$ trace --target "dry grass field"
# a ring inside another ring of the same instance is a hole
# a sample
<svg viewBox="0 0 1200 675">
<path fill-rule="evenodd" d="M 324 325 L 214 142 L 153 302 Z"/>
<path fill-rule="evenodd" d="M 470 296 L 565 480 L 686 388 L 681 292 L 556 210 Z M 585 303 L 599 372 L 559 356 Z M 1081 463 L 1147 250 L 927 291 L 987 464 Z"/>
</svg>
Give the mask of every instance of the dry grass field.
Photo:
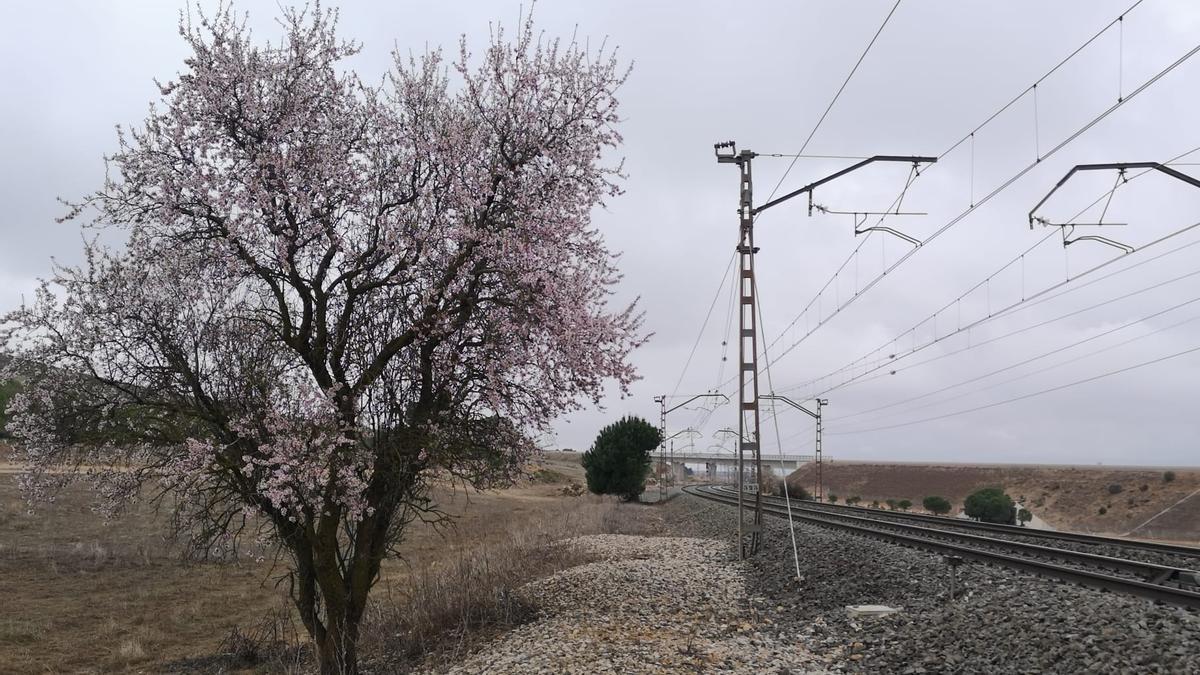
<svg viewBox="0 0 1200 675">
<path fill-rule="evenodd" d="M 1114 534 L 1130 534 L 1134 536 L 1195 543 L 1200 542 L 1200 470 L 1174 469 L 1174 480 L 1164 481 L 1164 469 L 1089 466 L 1069 467 L 1065 466 L 1003 465 L 975 466 L 945 464 L 834 462 L 824 467 L 825 492 L 844 498 L 857 495 L 865 501 L 908 498 L 917 506 L 926 495 L 944 496 L 958 508 L 966 496 L 980 487 L 1001 486 L 1015 499 L 1023 498 L 1031 511 L 1057 529 Z M 809 465 L 794 473 L 792 479 L 811 489 L 813 474 Z M 1154 516 L 1167 509 L 1171 509 L 1158 518 Z"/>
<path fill-rule="evenodd" d="M 249 562 L 236 565 L 187 564 L 164 539 L 165 525 L 146 507 L 108 523 L 91 511 L 86 493 L 70 489 L 55 502 L 30 513 L 17 489 L 15 472 L 0 474 L 0 575 L 4 580 L 4 610 L 0 623 L 0 671 L 8 673 L 115 671 L 141 669 L 214 650 L 234 626 L 252 624 L 282 605 L 282 597 L 267 580 L 268 565 Z"/>
<path fill-rule="evenodd" d="M 287 624 L 293 613 L 282 590 L 275 588 L 271 564 L 245 560 L 235 564 L 187 563 L 165 537 L 165 522 L 146 504 L 109 523 L 90 510 L 87 492 L 71 488 L 54 502 L 30 513 L 17 488 L 14 466 L 0 467 L 0 575 L 4 608 L 0 615 L 0 673 L 218 671 L 239 669 L 221 654 L 238 645 L 229 636 L 244 636 L 267 624 Z M 442 489 L 435 496 L 444 509 L 458 518 L 448 529 L 415 524 L 403 546 L 404 560 L 389 561 L 375 594 L 379 622 L 403 620 L 405 634 L 438 629 L 437 621 L 460 621 L 453 613 L 468 611 L 447 595 L 458 583 L 454 575 L 478 576 L 472 565 L 496 569 L 488 583 L 521 583 L 524 576 L 551 572 L 553 566 L 571 564 L 570 556 L 528 559 L 531 548 L 570 534 L 619 529 L 629 519 L 618 511 L 639 510 L 589 495 L 566 497 L 564 487 L 584 479 L 577 455 L 548 456 L 530 479 L 510 489 L 479 493 Z M 373 639 L 372 650 L 386 649 L 392 625 L 364 627 L 364 643 Z M 419 598 L 426 611 L 419 628 L 404 604 Z M 463 648 L 464 635 L 458 630 L 455 648 Z"/>
</svg>

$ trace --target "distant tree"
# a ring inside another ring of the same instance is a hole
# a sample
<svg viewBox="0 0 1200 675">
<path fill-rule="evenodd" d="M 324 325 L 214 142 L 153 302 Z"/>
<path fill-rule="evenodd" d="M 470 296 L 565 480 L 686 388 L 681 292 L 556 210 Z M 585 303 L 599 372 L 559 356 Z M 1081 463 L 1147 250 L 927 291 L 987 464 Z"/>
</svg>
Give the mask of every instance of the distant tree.
<svg viewBox="0 0 1200 675">
<path fill-rule="evenodd" d="M 1000 488 L 993 487 L 980 489 L 968 496 L 964 502 L 964 511 L 970 517 L 985 522 L 1011 524 L 1015 522 L 1016 508 L 1012 499 Z"/>
<path fill-rule="evenodd" d="M 760 488 L 763 494 L 767 495 L 784 497 L 784 488 L 783 481 L 771 472 L 764 472 L 759 481 Z"/>
<path fill-rule="evenodd" d="M 851 505 L 856 505 L 861 502 L 861 497 L 856 495 L 846 499 L 846 504 Z"/>
<path fill-rule="evenodd" d="M 912 506 L 912 502 L 907 499 L 902 499 L 897 504 L 898 508 L 903 511 L 908 511 Z"/>
<path fill-rule="evenodd" d="M 943 497 L 939 496 L 926 496 L 922 502 L 922 506 L 928 511 L 935 514 L 940 515 L 948 513 L 952 507 L 951 503 Z"/>
<path fill-rule="evenodd" d="M 893 510 L 893 511 L 897 509 L 898 501 L 893 498 L 888 498 L 885 502 L 889 510 Z"/>
<path fill-rule="evenodd" d="M 585 470 L 588 489 L 593 493 L 617 495 L 627 501 L 638 501 L 643 490 L 652 464 L 651 452 L 662 442 L 659 429 L 640 417 L 627 416 L 603 428 L 598 434 L 591 448 L 583 454 L 581 462 Z"/>
<path fill-rule="evenodd" d="M 1163 472 L 1163 482 L 1170 482 L 1174 481 L 1176 476 L 1174 471 L 1168 471 Z"/>
<path fill-rule="evenodd" d="M 1030 511 L 1023 508 L 1019 508 L 1017 514 L 1017 519 L 1022 526 L 1023 526 L 1032 519 L 1032 515 Z"/>
<path fill-rule="evenodd" d="M 835 494 L 829 494 L 827 498 L 827 500 L 831 503 L 837 503 L 839 497 Z"/>
<path fill-rule="evenodd" d="M 792 483 L 788 483 L 788 496 L 794 500 L 811 500 L 812 496 L 805 487 Z"/>
<path fill-rule="evenodd" d="M 800 481 L 790 478 L 781 480 L 775 479 L 776 496 L 785 496 L 783 490 L 785 480 L 786 480 L 787 496 L 794 500 L 811 500 L 813 495 L 802 485 Z"/>
</svg>

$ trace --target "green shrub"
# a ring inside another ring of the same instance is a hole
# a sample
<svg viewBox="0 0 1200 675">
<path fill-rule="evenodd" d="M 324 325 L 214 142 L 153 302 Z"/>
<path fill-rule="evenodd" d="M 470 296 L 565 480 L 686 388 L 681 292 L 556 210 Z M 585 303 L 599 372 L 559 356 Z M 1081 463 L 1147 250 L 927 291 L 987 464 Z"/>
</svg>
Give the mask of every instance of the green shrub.
<svg viewBox="0 0 1200 675">
<path fill-rule="evenodd" d="M 1163 475 L 1163 482 L 1171 482 L 1175 480 L 1175 472 L 1171 471 L 1165 471 Z"/>
<path fill-rule="evenodd" d="M 928 511 L 935 514 L 942 515 L 950 512 L 952 505 L 948 500 L 940 496 L 926 496 L 922 502 L 922 506 Z"/>
<path fill-rule="evenodd" d="M 1123 488 L 1120 484 L 1116 483 L 1108 485 L 1107 489 L 1110 494 L 1114 495 L 1122 492 Z"/>
<path fill-rule="evenodd" d="M 582 457 L 582 464 L 585 470 L 588 488 L 592 493 L 617 495 L 627 501 L 638 501 L 651 467 L 651 453 L 661 441 L 660 431 L 645 420 L 634 416 L 628 416 L 603 428 L 597 436 L 592 446 Z"/>
<path fill-rule="evenodd" d="M 1098 511 L 1099 515 L 1105 515 L 1107 512 L 1107 508 L 1105 507 L 1100 507 Z"/>
<path fill-rule="evenodd" d="M 837 503 L 839 497 L 835 494 L 830 494 L 827 498 L 830 503 Z"/>
<path fill-rule="evenodd" d="M 896 510 L 898 502 L 894 499 L 887 499 L 885 503 L 888 506 L 889 510 Z"/>
<path fill-rule="evenodd" d="M 1026 523 L 1032 520 L 1032 515 L 1030 511 L 1026 509 L 1022 508 L 1017 511 L 1017 519 L 1022 526 Z"/>
<path fill-rule="evenodd" d="M 985 522 L 1007 524 L 1014 524 L 1016 515 L 1016 508 L 1012 499 L 1000 488 L 994 487 L 981 489 L 968 496 L 964 502 L 964 511 L 970 517 Z"/>
<path fill-rule="evenodd" d="M 856 495 L 846 499 L 846 504 L 851 505 L 856 505 L 861 502 L 861 497 Z"/>
<path fill-rule="evenodd" d="M 908 511 L 913 505 L 911 501 L 907 499 L 902 499 L 897 504 L 898 508 L 903 511 Z"/>
</svg>

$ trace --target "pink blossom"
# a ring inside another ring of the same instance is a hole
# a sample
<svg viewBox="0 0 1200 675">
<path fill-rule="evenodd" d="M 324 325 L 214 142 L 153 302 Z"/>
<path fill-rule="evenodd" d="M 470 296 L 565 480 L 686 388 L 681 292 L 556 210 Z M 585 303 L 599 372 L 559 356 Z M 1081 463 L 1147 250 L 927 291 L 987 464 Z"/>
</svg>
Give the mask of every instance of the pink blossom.
<svg viewBox="0 0 1200 675">
<path fill-rule="evenodd" d="M 5 317 L 9 347 L 19 353 L 11 368 L 31 385 L 14 403 L 11 430 L 20 437 L 19 458 L 31 468 L 23 483 L 32 499 L 46 498 L 73 476 L 89 478 L 109 508 L 135 499 L 147 478 L 169 491 L 206 545 L 232 551 L 247 519 L 259 518 L 295 556 L 316 556 L 311 538 L 334 536 L 320 551 L 341 550 L 341 564 L 375 566 L 416 507 L 423 510 L 430 476 L 441 470 L 483 485 L 510 477 L 534 448 L 530 439 L 559 415 L 599 399 L 610 380 L 625 390 L 636 377 L 627 356 L 645 340 L 637 308 L 608 306 L 619 272 L 591 218 L 592 209 L 620 194 L 621 166 L 606 159 L 620 143 L 616 94 L 626 75 L 612 53 L 540 37 L 528 21 L 511 41 L 501 29 L 477 58 L 462 44 L 452 64 L 437 50 L 415 58 L 398 54 L 384 86 L 369 85 L 344 67 L 358 46 L 337 39 L 333 12 L 286 12 L 282 44 L 256 45 L 242 22 L 227 8 L 180 27 L 192 53 L 179 77 L 160 86 L 163 97 L 140 127 L 120 131 L 106 184 L 67 213 L 66 219 L 92 217 L 87 226 L 120 228 L 128 243 L 117 249 L 88 240 L 84 266 L 57 268 L 30 304 Z"/>
</svg>

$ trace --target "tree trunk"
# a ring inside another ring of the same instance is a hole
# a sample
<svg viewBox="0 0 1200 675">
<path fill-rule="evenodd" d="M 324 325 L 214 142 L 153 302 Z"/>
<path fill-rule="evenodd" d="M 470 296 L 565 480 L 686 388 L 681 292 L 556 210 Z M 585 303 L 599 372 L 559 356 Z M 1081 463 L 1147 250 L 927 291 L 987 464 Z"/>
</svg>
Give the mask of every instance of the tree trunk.
<svg viewBox="0 0 1200 675">
<path fill-rule="evenodd" d="M 316 527 L 296 528 L 292 546 L 297 559 L 296 578 L 300 583 L 293 597 L 317 650 L 319 668 L 322 675 L 356 675 L 358 671 L 358 638 L 370 591 L 378 577 L 386 549 L 391 518 L 399 503 L 398 495 L 409 494 L 416 476 L 408 472 L 403 483 L 397 481 L 395 471 L 387 461 L 377 463 L 375 475 L 368 489 L 367 501 L 375 506 L 373 512 L 362 517 L 355 527 L 348 548 L 339 552 L 339 522 L 341 514 L 337 507 L 327 504 L 328 513 L 316 520 Z"/>
<path fill-rule="evenodd" d="M 329 626 L 325 633 L 325 640 L 316 641 L 318 654 L 319 672 L 323 675 L 356 675 L 358 671 L 357 650 L 358 631 L 359 625 L 355 624 L 343 623 L 337 624 L 331 621 Z"/>
<path fill-rule="evenodd" d="M 370 547 L 375 531 L 369 527 L 359 527 L 358 543 L 374 549 L 366 556 L 356 557 L 344 578 L 332 554 L 336 546 L 336 531 L 318 531 L 317 544 L 313 548 L 313 563 L 311 568 L 316 587 L 320 588 L 320 601 L 310 607 L 310 616 L 316 617 L 318 605 L 322 615 L 317 622 L 318 630 L 309 630 L 318 651 L 318 662 L 321 675 L 356 675 L 358 671 L 358 645 L 359 633 L 369 592 L 378 573 L 383 553 L 382 547 Z M 302 615 L 306 609 L 301 607 Z"/>
</svg>

